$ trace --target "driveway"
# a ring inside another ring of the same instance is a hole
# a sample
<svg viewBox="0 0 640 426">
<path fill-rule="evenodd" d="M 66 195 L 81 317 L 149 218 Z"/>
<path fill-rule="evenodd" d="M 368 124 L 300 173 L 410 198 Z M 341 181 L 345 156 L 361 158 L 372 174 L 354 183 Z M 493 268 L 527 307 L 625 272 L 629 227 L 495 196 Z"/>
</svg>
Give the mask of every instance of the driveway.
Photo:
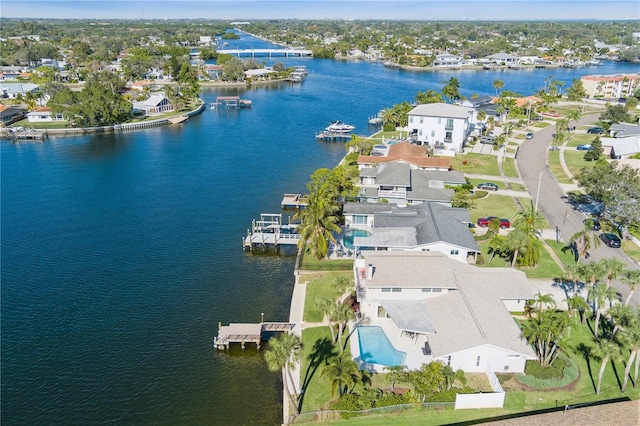
<svg viewBox="0 0 640 426">
<path fill-rule="evenodd" d="M 546 161 L 546 157 L 555 129 L 553 125 L 536 132 L 534 140 L 526 140 L 520 147 L 516 161 L 522 180 L 532 198 L 537 204 L 553 228 L 559 230 L 561 241 L 568 242 L 571 236 L 583 229 L 583 221 L 585 215 L 573 209 L 561 187 L 551 172 Z M 631 269 L 638 269 L 638 265 L 621 250 L 602 246 L 598 249 L 589 251 L 589 260 L 597 261 L 606 258 L 616 257 Z M 618 281 L 612 284 L 621 295 L 624 300 L 629 293 L 629 287 Z M 578 126 L 593 123 L 598 119 L 598 115 L 589 115 L 580 120 Z M 636 291 L 631 301 L 634 306 L 640 306 L 640 291 Z"/>
</svg>

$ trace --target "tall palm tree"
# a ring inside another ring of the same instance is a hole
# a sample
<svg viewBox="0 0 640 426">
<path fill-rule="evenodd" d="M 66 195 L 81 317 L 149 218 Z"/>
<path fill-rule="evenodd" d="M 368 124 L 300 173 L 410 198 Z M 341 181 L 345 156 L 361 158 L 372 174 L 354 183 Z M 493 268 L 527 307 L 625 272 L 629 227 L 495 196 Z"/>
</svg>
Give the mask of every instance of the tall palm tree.
<svg viewBox="0 0 640 426">
<path fill-rule="evenodd" d="M 357 365 L 348 352 L 341 352 L 335 356 L 331 357 L 328 362 L 321 371 L 321 376 L 328 378 L 331 382 L 331 395 L 334 396 L 337 388 L 339 395 L 340 397 L 346 392 L 348 388 L 354 385 L 357 381 L 359 377 L 359 370 Z"/>
<path fill-rule="evenodd" d="M 333 321 L 333 317 L 335 313 L 336 309 L 336 305 L 335 301 L 330 298 L 322 298 L 316 299 L 316 306 L 320 309 L 323 314 L 323 317 L 326 318 L 329 326 L 333 343 L 335 343 L 336 339 Z"/>
<path fill-rule="evenodd" d="M 617 303 L 606 312 L 614 326 L 609 340 L 613 340 L 613 339 L 618 331 L 623 330 L 637 320 L 637 314 L 631 306 L 625 304 Z"/>
<path fill-rule="evenodd" d="M 387 378 L 391 383 L 391 392 L 394 393 L 395 389 L 395 382 L 402 382 L 407 381 L 408 377 L 406 370 L 405 372 L 406 366 L 387 366 L 383 369 L 389 372 L 387 374 Z"/>
<path fill-rule="evenodd" d="M 598 338 L 599 332 L 599 324 L 604 305 L 607 300 L 611 301 L 617 296 L 615 290 L 612 288 L 607 287 L 605 283 L 600 282 L 596 284 L 589 290 L 588 299 L 592 301 L 595 314 L 594 334 L 596 338 Z"/>
<path fill-rule="evenodd" d="M 270 371 L 276 371 L 281 370 L 284 389 L 294 409 L 295 416 L 299 414 L 297 403 L 294 394 L 298 394 L 295 388 L 291 391 L 289 387 L 289 383 L 295 386 L 291 368 L 298 364 L 301 358 L 302 343 L 300 338 L 294 334 L 282 333 L 269 341 L 269 346 L 264 355 L 268 367 Z"/>
<path fill-rule="evenodd" d="M 593 222 L 588 220 L 587 220 L 582 230 L 576 233 L 570 237 L 570 244 L 574 247 L 578 263 L 581 259 L 585 259 L 589 249 L 594 248 L 598 248 L 600 244 L 600 240 L 593 231 Z"/>
<path fill-rule="evenodd" d="M 487 117 L 486 111 L 482 110 L 479 110 L 477 114 L 477 120 L 481 122 L 482 123 L 484 123 Z M 481 128 L 481 136 L 482 136 L 484 128 L 484 124 Z"/>
<path fill-rule="evenodd" d="M 312 192 L 308 196 L 308 204 L 305 208 L 300 210 L 294 215 L 293 219 L 301 221 L 296 231 L 301 235 L 299 247 L 303 247 L 308 244 L 312 255 L 313 255 L 319 260 L 327 256 L 329 248 L 329 243 L 336 243 L 334 233 L 339 233 L 338 218 L 337 213 L 339 210 L 339 206 L 328 193 L 328 191 L 320 189 Z"/>
<path fill-rule="evenodd" d="M 606 283 L 609 288 L 612 281 L 622 275 L 626 269 L 626 265 L 616 258 L 606 258 L 602 260 L 604 265 L 606 272 L 605 276 L 607 280 Z"/>
<path fill-rule="evenodd" d="M 605 339 L 601 339 L 596 341 L 596 346 L 591 350 L 595 357 L 601 360 L 601 365 L 598 376 L 598 380 L 596 392 L 596 395 L 599 395 L 601 386 L 602 379 L 606 366 L 610 360 L 615 360 L 619 357 L 620 353 L 620 347 L 615 342 Z"/>
<path fill-rule="evenodd" d="M 623 274 L 621 280 L 630 287 L 630 293 L 624 303 L 628 305 L 636 289 L 640 283 L 640 270 L 626 270 Z"/>
<path fill-rule="evenodd" d="M 532 199 L 530 205 L 517 212 L 514 222 L 514 228 L 522 231 L 529 236 L 535 236 L 538 230 L 545 226 L 546 220 L 541 212 L 537 210 Z"/>
<path fill-rule="evenodd" d="M 497 79 L 493 81 L 493 86 L 496 92 L 496 96 L 499 96 L 499 89 L 501 89 L 503 88 L 505 84 L 504 81 Z"/>
<path fill-rule="evenodd" d="M 342 339 L 347 322 L 355 318 L 355 313 L 351 307 L 351 306 L 343 304 L 337 304 L 334 313 L 334 318 L 338 326 L 338 339 L 339 349 L 341 353 L 343 349 Z"/>
<path fill-rule="evenodd" d="M 516 265 L 517 261 L 520 251 L 524 250 L 528 247 L 529 241 L 529 236 L 519 229 L 515 229 L 515 230 L 509 233 L 506 242 L 508 246 L 512 252 L 512 259 L 511 266 L 513 269 Z"/>
<path fill-rule="evenodd" d="M 621 388 L 621 392 L 625 392 L 630 373 L 631 367 L 635 359 L 635 372 L 633 384 L 635 389 L 637 385 L 638 379 L 638 367 L 640 359 L 639 357 L 640 347 L 640 321 L 636 320 L 631 325 L 621 332 L 621 339 L 622 341 L 630 352 L 630 354 L 626 364 L 623 383 Z"/>
<path fill-rule="evenodd" d="M 556 302 L 554 299 L 552 294 L 544 294 L 540 291 L 538 291 L 535 296 L 533 300 L 536 306 L 537 312 L 542 312 L 544 308 L 556 308 Z"/>
<path fill-rule="evenodd" d="M 591 262 L 586 264 L 582 271 L 583 275 L 582 278 L 590 283 L 592 287 L 605 276 L 606 272 L 606 268 L 602 262 Z"/>
<path fill-rule="evenodd" d="M 578 109 L 574 110 L 569 111 L 566 115 L 566 118 L 570 121 L 572 121 L 577 125 L 582 115 L 582 112 Z"/>
</svg>

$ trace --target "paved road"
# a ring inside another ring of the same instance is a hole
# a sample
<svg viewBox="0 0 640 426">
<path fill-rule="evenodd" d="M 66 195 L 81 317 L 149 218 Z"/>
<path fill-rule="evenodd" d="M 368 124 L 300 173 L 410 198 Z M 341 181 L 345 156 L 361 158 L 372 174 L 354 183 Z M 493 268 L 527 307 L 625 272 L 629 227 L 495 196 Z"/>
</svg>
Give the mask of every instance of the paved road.
<svg viewBox="0 0 640 426">
<path fill-rule="evenodd" d="M 560 186 L 551 173 L 546 162 L 546 157 L 555 129 L 553 125 L 538 131 L 533 139 L 525 141 L 520 147 L 516 160 L 521 177 L 531 196 L 552 226 L 560 231 L 561 240 L 567 242 L 572 235 L 583 229 L 584 214 L 573 209 Z M 611 257 L 616 257 L 630 268 L 637 269 L 637 265 L 621 250 L 607 247 L 602 244 L 597 250 L 590 250 L 590 256 L 588 260 L 598 260 Z M 629 288 L 621 282 L 611 283 L 622 296 L 624 300 L 629 293 Z M 592 123 L 597 120 L 598 115 L 591 115 L 581 119 L 578 126 Z M 631 302 L 635 306 L 640 306 L 640 291 L 636 291 Z"/>
</svg>

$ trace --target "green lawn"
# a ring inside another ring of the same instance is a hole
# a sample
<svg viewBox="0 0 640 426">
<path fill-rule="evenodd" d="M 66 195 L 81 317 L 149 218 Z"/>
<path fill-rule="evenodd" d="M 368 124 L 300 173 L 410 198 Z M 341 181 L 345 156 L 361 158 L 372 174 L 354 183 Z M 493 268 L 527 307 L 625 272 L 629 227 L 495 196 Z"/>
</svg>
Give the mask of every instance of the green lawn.
<svg viewBox="0 0 640 426">
<path fill-rule="evenodd" d="M 540 128 L 541 129 L 546 128 L 552 125 L 556 125 L 553 123 L 548 122 L 544 121 L 540 121 L 542 122 L 537 122 L 530 127 Z"/>
<path fill-rule="evenodd" d="M 309 253 L 308 249 L 305 249 L 305 254 L 303 257 L 301 267 L 302 270 L 319 271 L 327 271 L 348 270 L 352 269 L 353 261 L 351 260 L 338 259 L 330 260 L 323 259 L 319 260 L 310 254 Z"/>
<path fill-rule="evenodd" d="M 548 279 L 558 278 L 562 276 L 562 270 L 556 263 L 548 252 L 543 248 L 540 258 L 540 262 L 537 266 L 532 268 L 522 267 L 518 267 L 518 269 L 524 272 L 528 278 L 541 279 L 543 278 Z M 510 262 L 503 258 L 496 256 L 491 259 L 491 256 L 488 252 L 488 247 L 489 241 L 487 240 L 479 243 L 485 263 L 481 267 L 510 267 Z M 489 259 L 492 261 L 489 263 Z"/>
<path fill-rule="evenodd" d="M 633 242 L 629 240 L 623 240 L 622 243 L 622 250 L 629 256 L 637 262 L 640 262 L 640 247 L 639 247 Z"/>
<path fill-rule="evenodd" d="M 68 127 L 68 121 L 39 122 L 29 122 L 26 118 L 13 124 L 11 127 L 15 128 L 16 127 L 23 127 L 29 129 L 43 130 L 50 129 L 63 129 Z"/>
<path fill-rule="evenodd" d="M 572 251 L 567 249 L 563 251 L 567 246 L 564 242 L 557 242 L 554 240 L 546 240 L 547 244 L 551 247 L 558 258 L 562 261 L 565 266 L 569 266 L 575 264 L 575 259 L 574 255 Z"/>
<path fill-rule="evenodd" d="M 464 173 L 469 173 L 491 175 L 500 177 L 500 173 L 497 162 L 497 157 L 493 155 L 489 155 L 472 153 L 468 153 L 464 155 L 458 155 L 452 158 L 451 159 L 451 164 L 453 169 Z"/>
<path fill-rule="evenodd" d="M 565 162 L 569 170 L 574 176 L 578 174 L 583 167 L 591 168 L 596 162 L 589 162 L 584 160 L 584 156 L 587 151 L 581 151 L 573 150 L 569 149 L 564 151 L 564 156 Z"/>
<path fill-rule="evenodd" d="M 488 197 L 476 200 L 476 206 L 470 212 L 473 223 L 476 222 L 479 217 L 492 216 L 497 216 L 511 220 L 513 219 L 515 213 L 518 209 L 513 197 L 498 195 L 494 195 L 494 193 L 490 193 Z"/>
<path fill-rule="evenodd" d="M 573 133 L 571 138 L 565 146 L 574 148 L 582 144 L 591 144 L 595 138 L 594 139 L 594 135 L 585 134 L 579 133 Z"/>
<path fill-rule="evenodd" d="M 567 184 L 571 184 L 572 182 L 571 180 L 566 174 L 560 163 L 559 154 L 560 156 L 560 150 L 556 151 L 549 151 L 548 156 L 548 162 L 550 169 L 555 177 L 559 183 Z"/>
<path fill-rule="evenodd" d="M 526 191 L 526 187 L 524 185 L 516 183 L 510 183 L 511 190 L 518 191 Z"/>
<path fill-rule="evenodd" d="M 303 320 L 307 322 L 321 322 L 323 319 L 323 314 L 315 302 L 318 299 L 324 297 L 333 297 L 337 298 L 338 296 L 332 286 L 336 278 L 343 277 L 352 280 L 354 274 L 350 271 L 336 271 L 334 272 L 322 272 L 310 274 L 306 274 L 300 277 L 300 281 L 308 281 L 305 300 Z M 350 260 L 351 266 L 354 260 Z"/>
<path fill-rule="evenodd" d="M 503 168 L 505 175 L 505 176 L 519 178 L 519 175 L 515 164 L 515 160 L 514 159 L 509 157 L 510 158 L 504 158 L 503 163 Z"/>
<path fill-rule="evenodd" d="M 301 385 L 304 390 L 301 413 L 319 410 L 327 405 L 332 399 L 330 391 L 330 380 L 321 376 L 321 372 L 326 360 L 333 354 L 337 353 L 338 349 L 332 345 L 330 331 L 328 327 L 316 327 L 306 329 L 302 331 L 303 351 L 301 361 Z M 345 350 L 349 351 L 348 344 Z"/>
</svg>

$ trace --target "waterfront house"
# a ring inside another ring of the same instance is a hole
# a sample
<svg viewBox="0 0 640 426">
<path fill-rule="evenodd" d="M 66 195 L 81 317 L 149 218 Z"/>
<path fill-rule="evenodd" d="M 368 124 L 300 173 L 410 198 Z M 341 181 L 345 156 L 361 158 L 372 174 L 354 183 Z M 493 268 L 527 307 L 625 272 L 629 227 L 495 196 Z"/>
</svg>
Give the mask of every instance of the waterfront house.
<svg viewBox="0 0 640 426">
<path fill-rule="evenodd" d="M 536 359 L 534 351 L 520 335 L 520 330 L 510 312 L 523 310 L 526 300 L 534 297 L 535 292 L 523 272 L 510 268 L 480 268 L 450 259 L 438 252 L 384 252 L 364 251 L 354 263 L 354 277 L 361 318 L 367 318 L 367 326 L 380 327 L 395 351 L 401 354 L 401 364 L 412 370 L 419 369 L 422 364 L 440 360 L 454 370 L 461 369 L 466 372 L 502 372 L 523 373 L 526 361 Z M 370 361 L 371 353 L 362 353 L 359 334 L 357 338 L 351 339 L 351 352 L 362 369 L 382 371 L 383 366 Z"/>
<path fill-rule="evenodd" d="M 5 71 L 0 74 L 0 81 L 16 81 L 20 75 L 21 73 L 18 71 Z"/>
<path fill-rule="evenodd" d="M 357 252 L 374 251 L 414 251 L 423 252 L 432 251 L 439 252 L 451 259 L 461 262 L 473 261 L 480 250 L 469 229 L 470 217 L 467 209 L 455 208 L 434 202 L 425 202 L 420 204 L 404 207 L 400 207 L 393 204 L 367 203 L 345 203 L 343 208 L 348 246 Z"/>
<path fill-rule="evenodd" d="M 357 161 L 359 169 L 377 167 L 381 164 L 388 162 L 400 161 L 408 163 L 413 168 L 418 169 L 447 171 L 451 169 L 451 163 L 450 159 L 441 157 L 428 157 L 428 147 L 415 145 L 404 141 L 387 145 L 385 149 L 374 148 L 370 155 L 360 155 Z"/>
<path fill-rule="evenodd" d="M 498 65 L 511 65 L 519 63 L 520 59 L 519 57 L 514 55 L 508 54 L 504 52 L 493 54 L 485 57 L 485 59 L 494 63 Z"/>
<path fill-rule="evenodd" d="M 265 80 L 269 79 L 272 74 L 276 74 L 278 72 L 273 69 L 269 67 L 265 67 L 267 68 L 253 69 L 244 71 L 245 78 L 249 78 L 255 80 Z"/>
<path fill-rule="evenodd" d="M 438 202 L 450 206 L 450 200 L 454 193 L 453 189 L 448 189 L 447 186 L 456 186 L 466 184 L 466 179 L 462 173 L 451 171 L 437 171 L 412 168 L 410 164 L 402 161 L 394 161 L 381 164 L 377 167 L 361 168 L 360 172 L 358 200 L 362 202 L 378 202 L 382 200 L 399 205 L 416 204 L 424 202 Z"/>
<path fill-rule="evenodd" d="M 464 65 L 468 65 L 464 58 L 453 54 L 447 53 L 442 54 L 437 54 L 432 66 L 438 68 L 458 68 Z"/>
<path fill-rule="evenodd" d="M 130 85 L 130 89 L 132 90 L 136 90 L 140 92 L 144 92 L 146 90 L 150 90 L 154 88 L 156 84 L 152 81 L 148 80 L 139 80 L 141 81 L 136 81 L 131 83 Z"/>
<path fill-rule="evenodd" d="M 9 125 L 24 118 L 26 111 L 25 109 L 15 106 L 6 106 L 0 103 L 0 125 L 5 126 Z"/>
<path fill-rule="evenodd" d="M 475 110 L 472 108 L 442 103 L 420 104 L 408 112 L 408 127 L 412 136 L 418 143 L 426 145 L 434 149 L 437 154 L 453 156 L 456 152 L 461 152 L 472 129 L 471 124 L 474 120 Z"/>
<path fill-rule="evenodd" d="M 53 114 L 51 108 L 45 107 L 40 107 L 26 114 L 26 117 L 29 123 L 43 122 L 64 121 L 65 119 L 62 114 Z"/>
<path fill-rule="evenodd" d="M 171 111 L 174 109 L 169 100 L 162 91 L 151 94 L 148 99 L 140 101 L 134 101 L 133 106 L 132 113 L 142 115 L 153 115 Z"/>
<path fill-rule="evenodd" d="M 465 99 L 457 102 L 457 104 L 464 107 L 477 108 L 493 104 L 494 100 L 491 96 L 485 96 L 481 96 L 474 98 Z"/>
</svg>

